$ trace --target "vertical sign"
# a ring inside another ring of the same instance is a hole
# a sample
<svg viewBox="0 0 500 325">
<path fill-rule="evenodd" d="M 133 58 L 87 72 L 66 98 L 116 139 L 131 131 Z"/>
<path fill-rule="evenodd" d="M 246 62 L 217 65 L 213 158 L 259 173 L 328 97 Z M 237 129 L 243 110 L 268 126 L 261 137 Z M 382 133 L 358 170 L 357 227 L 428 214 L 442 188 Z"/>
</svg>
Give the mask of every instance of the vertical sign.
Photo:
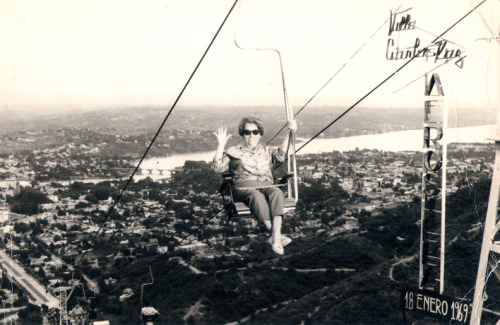
<svg viewBox="0 0 500 325">
<path fill-rule="evenodd" d="M 429 290 L 443 292 L 444 286 L 444 254 L 446 181 L 446 155 L 447 147 L 444 139 L 444 135 L 447 125 L 447 111 L 444 101 L 444 95 L 439 75 L 433 74 L 429 81 L 426 74 L 424 113 L 422 192 L 421 225 L 419 274 L 419 288 Z"/>
</svg>

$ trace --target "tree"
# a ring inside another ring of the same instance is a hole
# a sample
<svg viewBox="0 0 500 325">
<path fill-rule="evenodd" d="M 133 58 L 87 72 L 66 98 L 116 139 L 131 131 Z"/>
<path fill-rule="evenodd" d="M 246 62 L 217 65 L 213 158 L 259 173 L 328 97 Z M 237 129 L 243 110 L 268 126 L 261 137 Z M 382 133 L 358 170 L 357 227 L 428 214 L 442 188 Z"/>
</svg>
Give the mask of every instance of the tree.
<svg viewBox="0 0 500 325">
<path fill-rule="evenodd" d="M 75 209 L 83 209 L 89 207 L 91 207 L 91 205 L 92 204 L 83 202 L 79 202 L 75 205 Z"/>
<path fill-rule="evenodd" d="M 14 224 L 14 231 L 18 233 L 25 233 L 29 231 L 30 231 L 31 228 L 26 223 L 20 222 Z"/>
<path fill-rule="evenodd" d="M 28 303 L 26 308 L 20 310 L 18 314 L 20 319 L 22 323 L 31 324 L 39 324 L 43 323 L 43 320 L 41 315 L 41 311 L 40 307 L 37 306 L 30 303 Z M 28 302 L 26 298 L 26 303 Z"/>
<path fill-rule="evenodd" d="M 43 267 L 39 267 L 38 272 L 37 272 L 39 277 L 42 279 L 44 279 L 46 275 L 44 270 Z"/>
<path fill-rule="evenodd" d="M 327 229 L 328 227 L 328 223 L 333 220 L 332 219 L 331 215 L 330 215 L 326 213 L 322 213 L 320 219 L 321 217 L 321 222 Z"/>
<path fill-rule="evenodd" d="M 97 187 L 93 192 L 94 196 L 99 200 L 106 200 L 110 197 L 111 193 L 111 190 L 108 188 L 104 187 L 100 186 L 102 187 Z"/>
<path fill-rule="evenodd" d="M 99 292 L 103 294 L 105 294 L 108 290 L 104 277 L 104 275 L 102 272 L 101 275 L 99 278 L 98 282 Z"/>
<path fill-rule="evenodd" d="M 37 214 L 39 211 L 39 207 L 41 204 L 50 203 L 52 202 L 45 194 L 37 190 L 30 187 L 26 187 L 21 189 L 20 193 L 16 195 L 8 200 L 12 212 L 21 214 L 30 215 Z"/>
<path fill-rule="evenodd" d="M 29 225 L 32 230 L 31 236 L 36 236 L 43 233 L 43 230 L 39 222 L 31 222 Z"/>
<path fill-rule="evenodd" d="M 158 221 L 153 218 L 146 218 L 142 220 L 142 224 L 148 229 L 152 228 L 158 225 Z"/>
<path fill-rule="evenodd" d="M 8 279 L 4 271 L 2 269 L 2 276 L 1 287 L 5 289 L 10 289 L 11 287 L 11 283 Z"/>
<path fill-rule="evenodd" d="M 71 228 L 70 226 L 69 231 L 80 231 L 80 226 L 77 224 L 73 224 L 75 225 L 71 225 Z"/>
<path fill-rule="evenodd" d="M 109 218 L 112 220 L 121 220 L 123 219 L 119 212 L 118 213 L 117 209 L 113 208 L 112 211 L 109 212 Z"/>
<path fill-rule="evenodd" d="M 96 196 L 93 194 L 88 194 L 85 196 L 85 200 L 91 203 L 92 204 L 98 204 L 98 200 Z"/>
</svg>

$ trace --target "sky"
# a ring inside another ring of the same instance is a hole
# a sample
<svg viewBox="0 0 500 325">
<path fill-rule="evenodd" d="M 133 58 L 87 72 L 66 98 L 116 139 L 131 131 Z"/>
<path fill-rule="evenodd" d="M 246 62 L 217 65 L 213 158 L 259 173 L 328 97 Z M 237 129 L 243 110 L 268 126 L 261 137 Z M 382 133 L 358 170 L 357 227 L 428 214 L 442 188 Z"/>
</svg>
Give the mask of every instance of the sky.
<svg viewBox="0 0 500 325">
<path fill-rule="evenodd" d="M 422 107 L 426 72 L 438 73 L 451 105 L 460 108 L 474 108 L 493 111 L 498 104 L 498 42 L 491 39 L 498 35 L 499 1 L 486 0 L 471 14 L 447 31 L 481 1 L 474 0 L 239 0 L 180 98 L 178 105 L 229 107 L 254 106 L 282 106 L 284 101 L 283 79 L 291 107 L 297 110 L 313 97 L 309 105 L 326 107 L 337 106 L 349 107 L 362 99 L 359 105 L 381 107 Z M 69 110 L 112 105 L 151 105 L 170 106 L 177 99 L 235 1 L 224 0 L 0 0 L 0 112 L 13 114 L 25 108 Z M 436 49 L 432 42 L 445 32 L 441 39 L 447 42 L 439 56 L 397 59 L 399 50 L 412 52 L 414 47 Z M 397 26 L 406 17 L 408 23 Z M 390 17 L 395 24 L 391 30 Z"/>
</svg>

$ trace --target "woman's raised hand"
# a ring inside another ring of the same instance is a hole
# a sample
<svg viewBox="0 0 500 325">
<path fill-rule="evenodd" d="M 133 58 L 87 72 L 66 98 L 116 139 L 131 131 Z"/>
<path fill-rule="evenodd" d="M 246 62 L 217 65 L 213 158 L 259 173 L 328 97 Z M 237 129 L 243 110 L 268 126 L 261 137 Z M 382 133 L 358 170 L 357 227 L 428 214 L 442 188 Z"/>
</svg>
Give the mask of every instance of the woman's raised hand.
<svg viewBox="0 0 500 325">
<path fill-rule="evenodd" d="M 225 127 L 219 127 L 214 133 L 217 138 L 219 146 L 223 146 L 224 147 L 226 145 L 227 141 L 231 136 L 232 135 L 227 135 L 227 128 Z"/>
</svg>

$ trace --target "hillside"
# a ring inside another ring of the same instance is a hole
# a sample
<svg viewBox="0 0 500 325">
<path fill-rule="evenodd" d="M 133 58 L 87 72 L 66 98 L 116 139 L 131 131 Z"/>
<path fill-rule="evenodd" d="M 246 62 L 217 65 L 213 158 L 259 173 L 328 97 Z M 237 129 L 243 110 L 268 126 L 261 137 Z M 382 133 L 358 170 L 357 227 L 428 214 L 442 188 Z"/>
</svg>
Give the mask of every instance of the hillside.
<svg viewBox="0 0 500 325">
<path fill-rule="evenodd" d="M 77 146 L 100 146 L 100 152 L 107 157 L 117 157 L 121 159 L 140 158 L 153 139 L 156 141 L 149 152 L 149 156 L 162 156 L 175 154 L 208 151 L 216 147 L 216 139 L 212 133 L 218 126 L 225 125 L 232 136 L 228 145 L 234 144 L 239 140 L 237 134 L 237 125 L 243 116 L 254 115 L 262 118 L 265 125 L 265 133 L 261 141 L 268 143 L 272 138 L 277 144 L 285 134 L 277 134 L 286 123 L 283 108 L 275 107 L 246 107 L 226 108 L 204 107 L 179 107 L 173 111 L 156 138 L 155 136 L 169 110 L 167 107 L 112 107 L 107 109 L 83 110 L 68 111 L 57 114 L 49 110 L 21 114 L 14 110 L 2 115 L 0 122 L 0 155 L 6 156 L 17 153 L 30 153 L 40 148 L 49 149 L 61 148 L 61 144 Z M 341 107 L 304 109 L 296 118 L 298 125 L 297 138 L 310 139 L 323 130 L 319 137 L 332 138 L 382 133 L 394 131 L 421 129 L 423 116 L 421 108 L 410 109 L 370 108 L 360 107 L 350 112 L 327 129 L 322 130 L 346 110 Z M 484 111 L 466 110 L 458 112 L 458 119 L 450 118 L 454 126 L 469 126 L 489 124 L 493 123 Z"/>
<path fill-rule="evenodd" d="M 226 248 L 226 254 L 209 258 L 189 258 L 189 254 L 184 257 L 191 265 L 206 273 L 196 274 L 176 259 L 168 260 L 168 256 L 146 259 L 130 264 L 124 262 L 115 264 L 109 274 L 118 281 L 106 289 L 116 293 L 130 286 L 136 294 L 127 301 L 99 301 L 107 317 L 121 324 L 136 324 L 139 316 L 141 284 L 151 282 L 147 269 L 150 262 L 155 284 L 144 287 L 143 304 L 155 306 L 161 313 L 161 324 L 219 324 L 235 322 L 257 324 L 402 324 L 403 318 L 399 303 L 401 289 L 407 287 L 416 288 L 418 275 L 418 255 L 420 204 L 416 199 L 412 204 L 382 211 L 378 214 L 363 213 L 358 216 L 360 230 L 331 237 L 322 232 L 292 242 L 283 257 L 276 257 L 267 246 L 264 236 L 240 239 L 248 242 L 248 251 L 239 251 L 230 246 Z M 471 299 L 474 286 L 481 238 L 481 228 L 475 226 L 483 220 L 489 191 L 489 183 L 486 179 L 449 197 L 448 203 L 450 208 L 447 220 L 446 295 Z M 407 318 L 420 324 L 437 322 L 417 315 L 406 314 Z M 492 298 L 496 292 L 487 292 Z"/>
</svg>

